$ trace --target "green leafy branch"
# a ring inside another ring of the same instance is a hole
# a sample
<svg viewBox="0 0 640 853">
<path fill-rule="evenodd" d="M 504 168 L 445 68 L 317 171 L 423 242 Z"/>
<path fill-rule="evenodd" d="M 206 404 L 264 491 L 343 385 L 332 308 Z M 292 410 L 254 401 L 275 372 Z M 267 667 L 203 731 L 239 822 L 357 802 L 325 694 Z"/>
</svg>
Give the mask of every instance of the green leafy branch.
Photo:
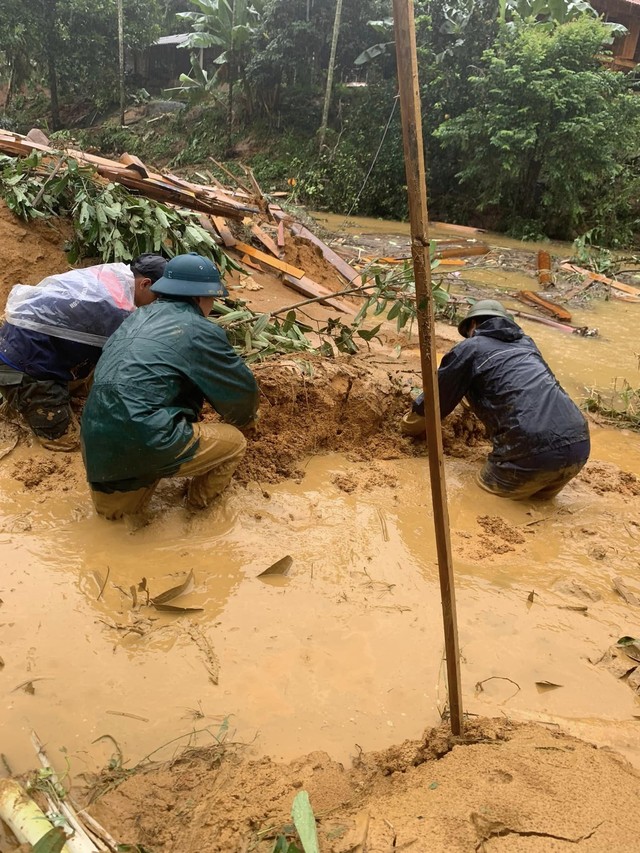
<svg viewBox="0 0 640 853">
<path fill-rule="evenodd" d="M 69 262 L 74 263 L 85 257 L 98 257 L 105 262 L 128 261 L 145 252 L 157 252 L 169 257 L 194 251 L 213 259 L 224 273 L 230 267 L 239 268 L 220 248 L 209 233 L 202 227 L 194 213 L 177 209 L 153 200 L 134 195 L 124 187 L 114 183 L 105 183 L 91 166 L 80 166 L 76 160 L 63 154 L 55 165 L 44 163 L 41 155 L 36 152 L 22 160 L 0 155 L 0 196 L 15 214 L 26 220 L 56 216 L 69 216 L 73 225 L 73 236 L 67 247 Z"/>
<path fill-rule="evenodd" d="M 371 265 L 362 272 L 362 284 L 339 292 L 335 295 L 355 295 L 364 298 L 362 306 L 350 322 L 346 324 L 342 319 L 330 317 L 324 322 L 316 321 L 316 328 L 298 319 L 296 310 L 323 297 L 308 299 L 270 314 L 252 312 L 242 300 L 215 303 L 211 320 L 226 329 L 231 344 L 247 363 L 264 360 L 270 356 L 304 351 L 334 358 L 336 352 L 356 355 L 363 343 L 367 345 L 379 336 L 383 320 L 395 321 L 397 330 L 401 330 L 416 317 L 415 285 L 412 264 L 408 261 L 396 269 L 389 269 L 380 265 Z M 432 289 L 436 315 L 442 316 L 448 313 L 451 303 L 448 292 L 435 282 Z M 381 318 L 381 322 L 372 328 L 363 327 L 369 315 Z M 432 269 L 439 263 L 432 258 Z"/>
</svg>

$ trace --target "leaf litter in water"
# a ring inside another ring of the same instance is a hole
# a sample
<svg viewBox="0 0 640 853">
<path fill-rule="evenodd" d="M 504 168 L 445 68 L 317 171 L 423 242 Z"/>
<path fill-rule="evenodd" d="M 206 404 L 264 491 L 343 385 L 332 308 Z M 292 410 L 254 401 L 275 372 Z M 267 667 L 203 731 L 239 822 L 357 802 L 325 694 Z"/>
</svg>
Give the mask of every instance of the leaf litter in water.
<svg viewBox="0 0 640 853">
<path fill-rule="evenodd" d="M 171 613 L 179 613 L 202 612 L 204 608 L 200 607 L 185 607 L 168 603 L 192 590 L 194 583 L 194 574 L 192 569 L 184 581 L 180 584 L 167 590 L 160 594 L 149 599 L 149 604 L 159 611 Z M 139 586 L 140 591 L 147 591 L 146 578 L 145 577 Z"/>
<path fill-rule="evenodd" d="M 630 590 L 627 586 L 623 578 L 619 577 L 615 577 L 612 582 L 614 588 L 626 603 L 636 606 L 640 606 L 640 597 Z"/>
<path fill-rule="evenodd" d="M 551 682 L 547 680 L 543 680 L 541 681 L 536 681 L 535 685 L 539 692 L 546 692 L 563 687 L 563 685 Z"/>
<path fill-rule="evenodd" d="M 258 578 L 274 576 L 286 577 L 293 563 L 293 558 L 289 555 L 286 556 L 272 564 L 266 569 L 257 575 Z"/>
</svg>

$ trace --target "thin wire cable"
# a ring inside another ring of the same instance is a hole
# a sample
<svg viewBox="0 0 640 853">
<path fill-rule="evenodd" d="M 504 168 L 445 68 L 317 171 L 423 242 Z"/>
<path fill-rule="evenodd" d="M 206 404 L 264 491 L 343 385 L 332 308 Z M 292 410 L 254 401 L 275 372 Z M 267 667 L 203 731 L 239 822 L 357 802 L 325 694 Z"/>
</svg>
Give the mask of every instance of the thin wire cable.
<svg viewBox="0 0 640 853">
<path fill-rule="evenodd" d="M 351 207 L 346 215 L 344 220 L 339 227 L 338 231 L 342 230 L 349 217 L 353 212 L 357 205 L 372 173 L 383 146 L 385 140 L 395 113 L 400 94 L 396 94 L 394 98 L 393 105 L 379 144 L 363 183 Z"/>
</svg>

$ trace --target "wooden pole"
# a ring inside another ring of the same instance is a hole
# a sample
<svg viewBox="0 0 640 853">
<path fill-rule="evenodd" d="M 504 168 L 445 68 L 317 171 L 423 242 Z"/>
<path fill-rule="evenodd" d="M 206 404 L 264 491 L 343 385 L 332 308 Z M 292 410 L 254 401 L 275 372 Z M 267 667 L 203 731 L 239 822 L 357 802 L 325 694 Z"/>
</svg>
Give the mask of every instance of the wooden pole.
<svg viewBox="0 0 640 853">
<path fill-rule="evenodd" d="M 341 20 L 343 0 L 337 0 L 332 37 L 331 49 L 327 77 L 324 104 L 321 125 L 319 132 L 319 150 L 322 151 L 324 144 L 327 128 L 332 89 L 338 39 L 339 35 Z"/>
<path fill-rule="evenodd" d="M 393 0 L 397 62 L 411 231 L 412 252 L 416 293 L 418 327 L 424 395 L 428 456 L 443 616 L 451 728 L 454 735 L 461 735 L 463 720 L 453 565 L 452 561 L 437 375 L 437 359 L 434 322 L 434 306 L 432 295 L 426 183 L 415 31 L 413 0 Z"/>
<path fill-rule="evenodd" d="M 119 99 L 120 125 L 124 127 L 125 121 L 125 61 L 124 38 L 124 25 L 123 0 L 117 0 L 118 35 L 119 57 Z"/>
</svg>

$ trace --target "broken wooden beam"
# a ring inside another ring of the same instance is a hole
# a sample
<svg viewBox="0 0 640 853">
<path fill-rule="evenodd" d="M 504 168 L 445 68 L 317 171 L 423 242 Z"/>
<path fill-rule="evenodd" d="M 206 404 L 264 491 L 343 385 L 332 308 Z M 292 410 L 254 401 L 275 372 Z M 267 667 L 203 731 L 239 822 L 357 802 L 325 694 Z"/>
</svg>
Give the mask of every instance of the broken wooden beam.
<svg viewBox="0 0 640 853">
<path fill-rule="evenodd" d="M 476 256 L 488 254 L 491 250 L 488 244 L 477 241 L 465 240 L 454 244 L 443 245 L 439 246 L 437 240 L 434 255 L 435 259 L 442 259 L 466 257 Z"/>
<path fill-rule="evenodd" d="M 596 281 L 606 284 L 614 290 L 622 292 L 628 297 L 632 297 L 629 301 L 636 301 L 640 302 L 640 289 L 600 274 L 591 271 L 573 264 L 564 262 L 560 266 L 561 269 L 578 274 Z"/>
<path fill-rule="evenodd" d="M 21 135 L 0 130 L 0 152 L 25 158 L 35 150 L 48 157 L 66 156 L 84 165 L 92 166 L 99 176 L 123 185 L 133 192 L 152 199 L 203 213 L 222 215 L 230 218 L 241 219 L 246 213 L 259 213 L 257 205 L 236 201 L 216 188 L 194 184 L 175 177 L 154 172 L 129 154 L 130 161 L 129 165 L 102 157 L 73 149 L 60 150 L 29 139 Z M 135 168 L 131 167 L 135 161 Z"/>
<path fill-rule="evenodd" d="M 296 279 L 300 279 L 305 275 L 305 271 L 269 255 L 259 250 L 248 244 L 241 242 L 237 242 L 234 249 L 251 257 L 270 267 L 278 270 Z"/>
<path fill-rule="evenodd" d="M 302 294 L 311 298 L 323 297 L 319 300 L 320 304 L 327 305 L 343 313 L 353 313 L 352 308 L 342 300 L 334 298 L 332 291 L 318 284 L 304 274 L 299 279 L 285 273 L 284 278 L 285 283 L 291 288 Z"/>
<path fill-rule="evenodd" d="M 211 220 L 223 242 L 226 248 L 232 248 L 236 246 L 237 241 L 230 230 L 224 218 L 220 216 L 210 216 Z"/>
<path fill-rule="evenodd" d="M 543 298 L 533 291 L 523 291 L 517 293 L 515 296 L 518 300 L 547 312 L 560 321 L 568 323 L 571 322 L 572 316 L 568 310 L 548 300 Z"/>
<path fill-rule="evenodd" d="M 275 242 L 261 227 L 254 223 L 251 228 L 252 235 L 272 254 L 276 257 L 279 258 L 281 254 Z"/>
</svg>

